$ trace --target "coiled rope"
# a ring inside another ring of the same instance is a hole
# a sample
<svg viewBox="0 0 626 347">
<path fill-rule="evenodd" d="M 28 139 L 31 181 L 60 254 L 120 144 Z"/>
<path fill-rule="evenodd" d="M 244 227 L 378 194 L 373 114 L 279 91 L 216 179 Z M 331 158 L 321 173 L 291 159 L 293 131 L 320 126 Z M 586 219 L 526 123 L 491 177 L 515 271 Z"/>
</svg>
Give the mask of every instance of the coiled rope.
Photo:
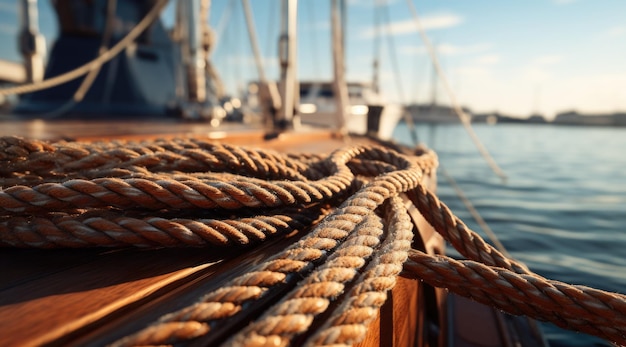
<svg viewBox="0 0 626 347">
<path fill-rule="evenodd" d="M 167 315 L 147 327 L 114 343 L 118 346 L 170 344 L 201 341 L 206 345 L 349 345 L 363 339 L 368 323 L 375 318 L 398 274 L 416 278 L 514 314 L 522 314 L 567 328 L 585 332 L 622 344 L 626 343 L 626 296 L 544 279 L 484 242 L 421 184 L 423 175 L 432 172 L 438 163 L 432 151 L 403 155 L 392 149 L 374 146 L 359 146 L 337 150 L 328 156 L 288 154 L 216 144 L 197 139 L 158 140 L 149 142 L 75 143 L 69 142 L 49 143 L 12 137 L 0 138 L 0 245 L 17 247 L 162 246 L 242 247 L 297 229 L 307 233 L 288 248 L 211 290 L 193 305 Z M 410 249 L 413 227 L 401 196 L 406 196 L 434 228 L 468 260 L 459 261 Z M 228 327 L 238 323 L 246 328 L 233 333 Z M 228 217 L 236 210 L 237 218 Z"/>
</svg>

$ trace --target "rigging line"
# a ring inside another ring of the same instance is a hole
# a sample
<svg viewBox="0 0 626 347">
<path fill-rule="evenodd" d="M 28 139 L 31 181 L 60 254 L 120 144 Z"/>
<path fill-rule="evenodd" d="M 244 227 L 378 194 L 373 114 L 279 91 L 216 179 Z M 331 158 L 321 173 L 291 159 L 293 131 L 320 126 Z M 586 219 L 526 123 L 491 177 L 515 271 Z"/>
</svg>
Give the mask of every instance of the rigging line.
<svg viewBox="0 0 626 347">
<path fill-rule="evenodd" d="M 242 0 L 242 3 L 247 26 L 250 41 L 257 70 L 258 77 L 260 82 L 266 84 L 268 83 L 264 67 L 265 67 L 259 46 L 257 37 L 256 32 L 253 14 L 250 4 L 250 0 Z"/>
<path fill-rule="evenodd" d="M 315 6 L 312 1 L 307 2 L 308 16 L 309 23 L 311 24 L 311 47 L 313 51 L 313 68 L 314 76 L 320 76 L 319 54 L 316 24 L 315 20 L 316 20 Z"/>
<path fill-rule="evenodd" d="M 389 12 L 389 6 L 385 5 L 383 13 L 386 24 L 386 36 L 388 44 L 391 61 L 395 77 L 396 84 L 396 88 L 402 103 L 406 102 L 403 85 L 402 84 L 400 71 L 397 57 L 396 52 L 395 42 L 391 30 L 391 24 Z"/>
<path fill-rule="evenodd" d="M 404 119 L 410 130 L 410 134 L 414 145 L 419 143 L 417 135 L 417 131 L 412 118 L 408 113 L 406 107 L 406 101 L 403 86 L 401 81 L 401 77 L 395 46 L 395 42 L 392 35 L 390 26 L 391 24 L 389 12 L 389 7 L 386 0 L 382 3 L 385 9 L 381 14 L 385 17 L 386 25 L 386 33 L 391 61 L 396 83 L 396 88 L 399 94 L 400 100 L 403 105 L 402 111 Z"/>
<path fill-rule="evenodd" d="M 224 85 L 221 77 L 216 70 L 212 57 L 216 40 L 215 32 L 212 29 L 209 23 L 210 19 L 210 14 L 212 10 L 211 1 L 209 0 L 202 0 L 200 4 L 200 26 L 202 41 L 201 48 L 202 46 L 203 59 L 205 63 L 204 73 L 205 71 L 207 90 L 210 92 L 219 100 L 223 99 L 225 95 Z"/>
<path fill-rule="evenodd" d="M 220 19 L 216 27 L 215 34 L 216 39 L 212 49 L 213 52 L 216 52 L 218 47 L 222 40 L 221 39 L 228 24 L 232 15 L 233 10 L 236 4 L 237 0 L 230 0 L 228 4 L 224 9 L 220 16 Z"/>
<path fill-rule="evenodd" d="M 489 238 L 497 249 L 508 258 L 513 259 L 504 246 L 500 241 L 497 236 L 482 217 L 469 199 L 458 185 L 451 175 L 449 175 L 447 171 L 444 167 L 440 162 L 439 167 L 439 171 L 449 184 L 454 190 L 457 196 L 461 201 L 476 222 Z"/>
<path fill-rule="evenodd" d="M 105 63 L 109 61 L 126 48 L 150 26 L 153 21 L 157 19 L 167 3 L 167 0 L 160 0 L 132 30 L 120 41 L 110 49 L 101 54 L 99 57 L 75 69 L 60 75 L 38 82 L 0 89 L 0 96 L 22 94 L 50 88 L 68 82 L 86 74 Z"/>
<path fill-rule="evenodd" d="M 407 0 L 407 3 L 414 18 L 414 21 L 421 38 L 428 51 L 430 57 L 432 61 L 437 75 L 447 93 L 453 108 L 471 139 L 494 173 L 504 181 L 506 181 L 507 176 L 495 161 L 478 137 L 471 126 L 469 117 L 462 109 L 449 83 L 440 63 L 435 50 L 426 33 L 422 25 L 415 7 L 411 0 Z"/>
<path fill-rule="evenodd" d="M 72 98 L 56 109 L 46 113 L 39 115 L 39 118 L 46 119 L 51 119 L 59 117 L 68 112 L 77 104 L 82 101 L 92 86 L 95 80 L 100 72 L 103 65 L 98 65 L 91 69 L 87 74 L 75 92 Z M 113 25 L 115 21 L 114 17 L 117 5 L 117 0 L 108 0 L 107 2 L 105 27 L 102 39 L 98 51 L 98 56 L 105 52 L 108 47 L 113 31 Z"/>
<path fill-rule="evenodd" d="M 242 34 L 242 26 L 245 19 L 245 15 L 243 10 L 234 17 L 232 33 L 233 41 L 233 51 L 237 57 L 237 62 L 241 68 L 234 64 L 233 74 L 234 88 L 233 95 L 239 95 L 242 78 L 242 72 L 248 76 L 249 68 L 246 60 L 248 56 L 248 52 L 245 52 L 246 48 L 244 34 Z M 243 7 L 243 2 L 235 9 L 239 10 L 239 6 Z"/>
<path fill-rule="evenodd" d="M 429 40 L 418 18 L 416 9 L 411 1 L 407 0 L 413 14 L 419 32 L 429 52 L 435 71 L 445 88 L 451 100 L 454 109 L 468 133 L 483 156 L 487 161 L 491 168 L 502 180 L 506 180 L 506 176 L 493 159 L 478 138 L 470 124 L 468 117 L 460 107 L 442 69 L 436 54 L 434 47 Z M 472 203 L 455 181 L 448 173 L 443 166 L 443 164 L 440 164 L 440 171 L 449 184 L 454 189 L 456 194 L 477 223 L 489 238 L 497 249 L 506 256 L 513 259 L 504 246 L 493 231 L 475 208 Z"/>
<path fill-rule="evenodd" d="M 232 67 L 233 62 L 230 60 L 234 60 L 233 53 L 234 51 L 236 54 L 236 47 L 234 44 L 234 31 L 231 23 L 233 15 L 232 15 L 237 9 L 240 1 L 231 0 L 228 12 L 228 20 L 223 22 L 224 26 L 220 34 L 216 32 L 216 39 L 217 37 L 216 45 L 223 41 L 223 48 L 218 52 L 216 51 L 214 58 L 217 64 L 223 64 L 222 73 L 226 82 L 225 88 L 230 94 L 234 90 L 236 90 L 236 86 L 233 88 L 234 75 Z"/>
<path fill-rule="evenodd" d="M 427 82 L 423 83 L 425 78 L 422 76 L 427 76 L 431 66 L 430 61 L 425 61 L 428 63 L 425 68 L 421 59 L 414 59 L 413 64 L 413 72 L 412 76 L 416 76 L 413 80 L 411 91 L 409 93 L 413 99 L 409 101 L 418 104 L 419 102 L 419 96 L 423 94 L 420 93 L 424 92 L 424 96 L 427 92 L 422 91 L 422 84 L 427 85 Z M 426 89 L 429 87 L 425 87 Z"/>
<path fill-rule="evenodd" d="M 373 70 L 374 68 L 372 80 L 374 91 L 378 93 L 379 91 L 379 71 L 381 51 L 381 34 L 380 25 L 381 27 L 380 18 L 380 13 L 378 10 L 379 5 L 377 0 L 373 0 L 374 4 L 373 19 L 375 32 L 373 48 Z"/>
<path fill-rule="evenodd" d="M 107 16 L 105 24 L 105 29 L 101 43 L 98 51 L 98 55 L 103 54 L 108 48 L 111 37 L 112 37 L 115 20 L 115 15 L 117 4 L 117 0 L 108 0 L 107 5 Z M 76 103 L 82 101 L 94 82 L 102 68 L 103 65 L 97 65 L 88 73 L 80 86 L 74 95 L 73 99 Z"/>
<path fill-rule="evenodd" d="M 276 17 L 276 13 L 280 13 L 277 10 L 277 6 L 278 1 L 269 1 L 269 18 L 267 23 L 270 23 L 266 27 L 266 50 L 265 55 L 269 57 L 275 56 L 278 49 L 273 48 L 277 41 L 269 38 L 276 38 L 279 36 L 276 32 L 278 22 L 275 17 Z"/>
</svg>

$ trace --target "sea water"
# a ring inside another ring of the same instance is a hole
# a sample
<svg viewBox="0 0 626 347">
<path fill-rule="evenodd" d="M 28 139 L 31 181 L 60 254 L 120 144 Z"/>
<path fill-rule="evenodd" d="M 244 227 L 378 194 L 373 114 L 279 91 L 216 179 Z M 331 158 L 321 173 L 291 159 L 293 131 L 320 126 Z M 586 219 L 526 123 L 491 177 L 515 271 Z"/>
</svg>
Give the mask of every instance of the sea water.
<svg viewBox="0 0 626 347">
<path fill-rule="evenodd" d="M 454 179 L 513 257 L 527 264 L 531 270 L 549 279 L 626 294 L 626 128 L 518 124 L 474 125 L 474 130 L 508 178 L 504 181 L 495 175 L 481 156 L 461 125 L 436 125 L 416 124 L 418 140 L 436 151 L 441 165 Z M 587 335 L 566 331 L 549 324 L 540 324 L 550 346 L 609 346 L 606 342 Z M 437 196 L 471 228 L 486 238 L 443 175 L 439 174 Z M 408 127 L 402 122 L 395 131 L 394 140 L 408 144 L 411 140 Z"/>
</svg>

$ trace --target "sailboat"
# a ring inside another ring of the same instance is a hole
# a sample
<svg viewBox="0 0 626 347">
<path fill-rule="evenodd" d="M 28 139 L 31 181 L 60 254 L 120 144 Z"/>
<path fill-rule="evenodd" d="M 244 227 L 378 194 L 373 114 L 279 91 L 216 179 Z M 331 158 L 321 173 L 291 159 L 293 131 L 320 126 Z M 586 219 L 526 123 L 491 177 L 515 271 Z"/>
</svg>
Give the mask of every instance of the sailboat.
<svg viewBox="0 0 626 347">
<path fill-rule="evenodd" d="M 481 296 L 482 288 L 437 283 L 436 268 L 455 262 L 444 257 L 444 237 L 469 258 L 486 263 L 485 270 L 519 279 L 532 277 L 528 269 L 484 243 L 435 198 L 437 155 L 424 147 L 405 147 L 375 136 L 380 133 L 380 114 L 368 114 L 364 136 L 347 135 L 345 117 L 338 127 L 298 127 L 299 95 L 293 65 L 296 0 L 282 0 L 281 67 L 280 100 L 273 99 L 273 87 L 263 78 L 261 105 L 270 116 L 257 128 L 244 124 L 214 124 L 225 109 L 206 78 L 211 69 L 198 69 L 208 60 L 199 53 L 198 17 L 209 9 L 208 2 L 179 0 L 179 18 L 190 21 L 168 37 L 157 20 L 166 1 L 118 2 L 119 8 L 105 12 L 94 10 L 105 1 L 69 8 L 61 1 L 54 3 L 65 28 L 83 29 L 78 24 L 87 14 L 96 16 L 92 23 L 130 23 L 146 31 L 130 29 L 123 38 L 106 38 L 107 29 L 76 38 L 73 30 L 63 30 L 46 71 L 55 70 L 64 47 L 78 47 L 91 40 L 85 51 L 103 61 L 85 68 L 87 77 L 94 71 L 87 96 L 64 92 L 70 106 L 42 102 L 67 87 L 25 98 L 24 113 L 72 110 L 73 118 L 21 118 L 2 122 L 0 216 L 0 344 L 5 345 L 121 346 L 142 345 L 262 346 L 301 345 L 417 346 L 541 346 L 546 344 L 533 319 L 511 315 L 447 291 L 446 285 L 475 300 L 502 303 L 518 298 L 511 294 Z M 347 114 L 347 84 L 341 74 L 341 54 L 336 54 L 336 83 L 338 116 Z M 128 44 L 117 59 L 106 44 L 103 53 L 96 47 L 109 40 Z M 185 122 L 167 116 L 170 109 L 179 109 L 184 117 L 207 122 Z M 128 113 L 154 111 L 152 118 L 128 119 Z M 542 312 L 539 305 L 522 305 L 516 313 Z M 337 11 L 332 13 L 334 30 L 339 30 Z M 104 107 L 103 117 L 83 119 L 99 112 Z M 155 79 L 161 75 L 176 88 Z M 56 78 L 49 72 L 42 84 Z M 562 317 L 549 308 L 548 316 Z M 122 91 L 117 78 L 125 78 Z M 489 277 L 497 285 L 505 280 Z M 333 1 L 334 12 L 341 6 Z"/>
</svg>

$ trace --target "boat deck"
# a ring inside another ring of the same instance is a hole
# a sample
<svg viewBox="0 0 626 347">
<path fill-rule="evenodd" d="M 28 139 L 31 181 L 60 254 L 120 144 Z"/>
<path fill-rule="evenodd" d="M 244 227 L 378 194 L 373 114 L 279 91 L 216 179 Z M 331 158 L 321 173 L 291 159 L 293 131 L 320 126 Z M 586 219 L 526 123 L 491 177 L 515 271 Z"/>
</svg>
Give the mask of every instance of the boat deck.
<svg viewBox="0 0 626 347">
<path fill-rule="evenodd" d="M 205 294 L 222 286 L 228 278 L 247 272 L 250 267 L 277 253 L 302 236 L 297 234 L 272 239 L 254 247 L 219 251 L 196 248 L 172 249 L 79 249 L 45 250 L 4 248 L 0 252 L 0 345 L 7 346 L 96 346 L 107 345 L 146 326 L 165 314 L 192 304 Z M 244 127 L 225 129 L 191 123 L 95 122 L 29 122 L 2 122 L 0 136 L 14 135 L 47 140 L 86 140 L 143 139 L 178 136 L 200 137 L 225 143 L 295 152 L 326 153 L 349 144 L 372 142 L 365 138 L 345 138 L 323 130 L 287 133 L 267 139 L 262 131 Z M 366 338 L 359 346 L 427 346 L 455 337 L 455 333 L 442 333 L 438 339 L 434 332 L 447 323 L 445 291 L 400 277 L 375 321 L 370 324 Z M 414 207 L 409 206 L 409 213 L 418 227 L 413 247 L 432 253 L 442 253 L 443 242 Z M 215 345 L 249 322 L 245 320 L 232 320 L 219 331 L 212 332 L 211 337 L 193 342 L 200 345 Z M 473 336 L 466 323 L 464 336 L 474 340 L 468 346 L 488 346 L 490 341 L 496 346 L 503 341 L 498 333 L 492 333 L 488 339 Z M 493 312 L 482 305 L 475 304 L 467 314 L 471 315 L 479 311 Z M 430 176 L 429 187 L 435 189 L 435 178 Z M 250 315 L 258 314 L 254 309 Z"/>
</svg>

